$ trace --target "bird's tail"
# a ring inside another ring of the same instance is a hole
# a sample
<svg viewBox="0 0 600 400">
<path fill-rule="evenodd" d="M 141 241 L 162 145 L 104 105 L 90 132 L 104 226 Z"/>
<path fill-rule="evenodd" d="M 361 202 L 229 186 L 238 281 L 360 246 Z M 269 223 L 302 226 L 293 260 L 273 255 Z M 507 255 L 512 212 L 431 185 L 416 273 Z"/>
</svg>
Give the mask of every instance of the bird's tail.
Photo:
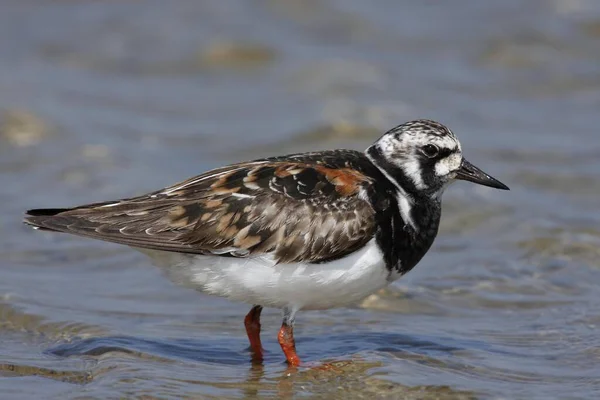
<svg viewBox="0 0 600 400">
<path fill-rule="evenodd" d="M 61 213 L 70 210 L 67 208 L 49 208 L 47 209 L 32 209 L 27 211 L 23 222 L 37 229 L 55 231 L 59 231 L 58 227 L 53 227 L 56 216 Z"/>
</svg>

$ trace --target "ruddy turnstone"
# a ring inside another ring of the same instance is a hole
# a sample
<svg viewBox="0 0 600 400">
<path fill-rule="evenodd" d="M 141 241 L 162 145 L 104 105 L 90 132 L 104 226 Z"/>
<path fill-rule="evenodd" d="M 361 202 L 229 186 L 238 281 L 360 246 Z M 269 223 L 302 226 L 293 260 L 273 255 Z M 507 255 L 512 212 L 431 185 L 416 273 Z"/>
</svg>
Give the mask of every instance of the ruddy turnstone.
<svg viewBox="0 0 600 400">
<path fill-rule="evenodd" d="M 441 213 L 441 195 L 454 180 L 464 180 L 495 188 L 509 190 L 506 186 L 463 159 L 460 142 L 446 126 L 430 120 L 416 120 L 396 127 L 384 134 L 364 152 L 349 150 L 329 150 L 268 158 L 221 167 L 161 190 L 142 196 L 69 208 L 28 210 L 25 222 L 37 228 L 74 234 L 131 246 L 149 255 L 174 281 L 207 293 L 254 305 L 244 320 L 254 360 L 262 360 L 263 354 L 260 337 L 260 316 L 263 306 L 283 309 L 283 320 L 278 339 L 289 365 L 299 365 L 293 334 L 294 319 L 297 311 L 327 309 L 353 303 L 384 287 L 414 268 L 431 246 L 437 234 Z"/>
</svg>

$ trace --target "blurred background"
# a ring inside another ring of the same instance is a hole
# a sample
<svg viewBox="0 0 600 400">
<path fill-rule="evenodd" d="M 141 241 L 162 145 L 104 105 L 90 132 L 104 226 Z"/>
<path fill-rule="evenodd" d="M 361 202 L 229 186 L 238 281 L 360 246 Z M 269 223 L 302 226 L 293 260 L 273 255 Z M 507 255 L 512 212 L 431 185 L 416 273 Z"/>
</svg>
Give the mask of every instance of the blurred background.
<svg viewBox="0 0 600 400">
<path fill-rule="evenodd" d="M 0 392 L 8 398 L 342 398 L 530 399 L 595 398 L 600 392 L 600 287 L 600 131 L 600 2 L 589 0 L 422 1 L 294 0 L 133 1 L 1 0 L 0 13 Z M 278 310 L 264 311 L 263 341 L 268 353 L 263 366 L 251 366 L 242 320 L 249 307 L 174 286 L 143 255 L 119 246 L 62 235 L 35 232 L 21 224 L 23 210 L 36 207 L 59 207 L 136 195 L 165 186 L 222 164 L 290 152 L 340 147 L 363 149 L 389 128 L 415 118 L 432 118 L 448 125 L 459 136 L 468 159 L 511 187 L 510 193 L 459 183 L 446 192 L 441 232 L 432 250 L 411 274 L 352 308 L 299 313 L 296 330 L 298 350 L 307 362 L 337 362 L 337 371 L 287 370 L 275 337 L 281 319 Z"/>
</svg>

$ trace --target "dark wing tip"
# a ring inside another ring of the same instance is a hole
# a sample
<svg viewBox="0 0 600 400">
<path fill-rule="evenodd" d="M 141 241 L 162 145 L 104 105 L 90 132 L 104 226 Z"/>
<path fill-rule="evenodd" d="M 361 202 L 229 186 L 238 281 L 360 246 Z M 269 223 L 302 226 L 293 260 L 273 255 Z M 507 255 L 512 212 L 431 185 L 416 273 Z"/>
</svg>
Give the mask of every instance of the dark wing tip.
<svg viewBox="0 0 600 400">
<path fill-rule="evenodd" d="M 35 209 L 27 210 L 25 214 L 25 218 L 23 220 L 24 223 L 33 227 L 37 229 L 44 230 L 48 230 L 55 231 L 58 229 L 54 229 L 47 224 L 50 219 L 54 216 L 68 210 L 69 209 L 63 208 L 59 209 L 59 208 L 52 209 Z"/>
<path fill-rule="evenodd" d="M 68 210 L 67 208 L 49 208 L 45 209 L 33 209 L 27 210 L 25 214 L 28 216 L 53 216 Z"/>
</svg>

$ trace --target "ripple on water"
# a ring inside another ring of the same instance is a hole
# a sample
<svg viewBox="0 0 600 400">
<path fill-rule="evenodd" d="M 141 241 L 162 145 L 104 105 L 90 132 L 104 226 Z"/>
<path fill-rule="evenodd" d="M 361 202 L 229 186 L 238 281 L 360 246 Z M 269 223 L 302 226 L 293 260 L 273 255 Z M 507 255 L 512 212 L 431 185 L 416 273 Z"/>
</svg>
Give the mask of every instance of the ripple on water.
<svg viewBox="0 0 600 400">
<path fill-rule="evenodd" d="M 288 395 L 298 390 L 310 391 L 315 390 L 328 398 L 363 398 L 370 395 L 387 398 L 403 395 L 407 398 L 427 398 L 442 394 L 451 399 L 475 398 L 473 393 L 452 389 L 446 386 L 419 385 L 411 387 L 381 379 L 386 376 L 385 370 L 372 375 L 382 367 L 383 363 L 364 360 L 361 354 L 389 354 L 409 361 L 418 358 L 420 363 L 436 364 L 436 358 L 461 350 L 460 343 L 445 345 L 438 337 L 427 340 L 407 335 L 371 332 L 352 333 L 300 339 L 297 344 L 306 350 L 306 366 L 299 368 L 288 368 L 283 365 L 280 354 L 268 354 L 264 364 L 250 366 L 247 352 L 231 350 L 240 347 L 240 341 L 227 339 L 201 340 L 156 340 L 131 337 L 110 337 L 92 338 L 56 345 L 46 351 L 54 357 L 93 359 L 104 369 L 87 374 L 104 380 L 116 379 L 115 384 L 122 384 L 126 376 L 134 375 L 138 380 L 150 379 L 154 374 L 151 367 L 171 370 L 173 377 L 168 376 L 154 377 L 155 382 L 162 381 L 156 388 L 162 393 L 169 393 L 169 388 L 180 395 L 191 388 L 204 386 L 234 391 L 243 391 L 257 395 Z M 321 348 L 318 343 L 327 340 L 335 345 Z M 194 371 L 202 371 L 203 378 L 194 377 Z M 340 361 L 344 354 L 356 354 L 350 358 Z M 246 381 L 240 381 L 240 374 L 248 376 Z M 219 375 L 218 379 L 209 379 L 212 374 Z M 227 378 L 222 374 L 232 374 Z M 240 365 L 248 366 L 240 369 Z"/>
</svg>

